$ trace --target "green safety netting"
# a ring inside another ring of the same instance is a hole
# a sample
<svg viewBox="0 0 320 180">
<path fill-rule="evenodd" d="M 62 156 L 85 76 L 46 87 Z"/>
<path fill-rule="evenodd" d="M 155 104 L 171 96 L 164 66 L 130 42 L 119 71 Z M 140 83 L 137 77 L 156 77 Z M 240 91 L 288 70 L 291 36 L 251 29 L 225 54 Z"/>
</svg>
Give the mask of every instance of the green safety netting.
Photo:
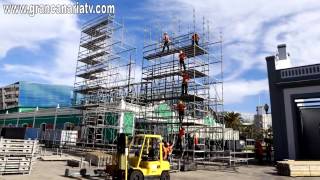
<svg viewBox="0 0 320 180">
<path fill-rule="evenodd" d="M 117 138 L 117 129 L 111 128 L 106 128 L 105 130 L 104 128 L 104 133 L 105 141 L 111 143 Z M 105 114 L 105 118 L 106 124 L 111 125 L 118 125 L 118 114 L 108 112 L 108 113 Z"/>
<path fill-rule="evenodd" d="M 132 134 L 134 126 L 134 113 L 130 112 L 125 112 L 124 115 L 124 133 L 128 134 Z"/>
<path fill-rule="evenodd" d="M 174 124 L 170 124 L 171 123 L 175 122 L 174 118 L 173 117 L 174 113 L 169 105 L 165 103 L 161 103 L 163 104 L 159 104 L 155 109 L 155 115 L 157 116 L 166 118 L 166 121 L 169 123 L 167 126 L 167 132 L 173 132 L 178 131 L 178 126 Z"/>
<path fill-rule="evenodd" d="M 170 106 L 164 103 L 159 105 L 155 108 L 155 110 L 156 115 L 157 115 L 161 117 L 170 117 L 174 114 L 173 113 L 170 107 Z"/>
<path fill-rule="evenodd" d="M 213 117 L 209 116 L 208 116 L 204 118 L 204 124 L 211 126 L 214 126 L 215 124 L 215 119 Z"/>
</svg>

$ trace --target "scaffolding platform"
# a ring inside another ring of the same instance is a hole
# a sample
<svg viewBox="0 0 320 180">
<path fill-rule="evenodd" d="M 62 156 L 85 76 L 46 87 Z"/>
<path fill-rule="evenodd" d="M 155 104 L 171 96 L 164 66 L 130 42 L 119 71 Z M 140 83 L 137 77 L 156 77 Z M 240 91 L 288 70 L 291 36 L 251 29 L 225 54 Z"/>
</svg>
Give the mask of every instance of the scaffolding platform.
<svg viewBox="0 0 320 180">
<path fill-rule="evenodd" d="M 86 34 L 94 37 L 104 34 L 101 30 L 103 27 L 108 25 L 109 24 L 113 22 L 110 18 L 100 21 L 96 22 L 93 24 L 90 23 L 83 27 L 84 29 L 82 31 L 83 33 L 87 33 Z"/>
<path fill-rule="evenodd" d="M 102 61 L 97 60 L 96 58 L 102 57 L 103 56 L 107 54 L 108 53 L 104 51 L 100 51 L 102 52 L 99 52 L 95 54 L 90 55 L 79 59 L 79 61 L 84 63 L 86 64 L 93 65 L 98 64 Z"/>
<path fill-rule="evenodd" d="M 101 46 L 104 44 L 99 43 L 104 41 L 108 38 L 110 38 L 110 36 L 108 35 L 103 35 L 101 36 L 96 38 L 90 39 L 91 40 L 85 42 L 81 44 L 80 45 L 80 46 L 89 50 L 97 50 L 103 47 Z"/>
<path fill-rule="evenodd" d="M 195 45 L 187 45 L 182 47 L 176 46 L 173 44 L 171 44 L 169 51 L 165 50 L 166 51 L 162 52 L 162 48 L 155 49 L 156 52 L 154 54 L 154 51 L 150 52 L 146 51 L 146 55 L 144 57 L 145 59 L 150 60 L 151 60 L 169 55 L 176 54 L 174 53 L 179 53 L 180 50 L 183 50 L 188 58 L 189 58 L 202 55 L 205 54 L 207 54 L 207 51 L 203 48 L 199 46 Z"/>
<path fill-rule="evenodd" d="M 105 68 L 101 66 L 100 67 L 98 66 L 96 67 L 95 67 L 85 70 L 85 72 L 77 74 L 76 76 L 79 77 L 86 79 L 88 79 L 92 80 L 97 79 L 97 77 L 93 75 L 99 73 L 106 71 L 105 70 Z"/>
<path fill-rule="evenodd" d="M 148 80 L 159 79 L 173 76 L 177 76 L 182 75 L 182 72 L 183 71 L 178 70 L 174 71 L 168 71 L 164 73 L 158 73 L 155 75 L 152 74 L 152 72 L 150 73 L 145 77 L 143 77 L 143 80 Z M 190 79 L 203 77 L 207 76 L 206 74 L 198 70 L 194 69 L 189 69 L 185 71 L 184 70 L 183 72 L 188 74 L 190 78 Z"/>
<path fill-rule="evenodd" d="M 89 87 L 91 86 L 87 87 L 89 86 L 81 86 L 83 87 L 79 86 L 81 87 L 74 88 L 76 89 L 73 91 L 78 92 L 82 94 L 86 94 L 89 93 L 93 91 L 95 91 L 102 88 L 102 86 L 95 86 Z"/>
<path fill-rule="evenodd" d="M 169 95 L 165 97 L 155 97 L 151 99 L 147 99 L 146 102 L 153 102 L 167 100 L 181 100 L 185 102 L 200 101 L 204 101 L 204 98 L 196 95 L 186 94 L 188 95 L 177 95 L 177 93 L 176 93 L 173 95 L 169 93 L 167 93 L 171 95 L 169 97 Z"/>
</svg>

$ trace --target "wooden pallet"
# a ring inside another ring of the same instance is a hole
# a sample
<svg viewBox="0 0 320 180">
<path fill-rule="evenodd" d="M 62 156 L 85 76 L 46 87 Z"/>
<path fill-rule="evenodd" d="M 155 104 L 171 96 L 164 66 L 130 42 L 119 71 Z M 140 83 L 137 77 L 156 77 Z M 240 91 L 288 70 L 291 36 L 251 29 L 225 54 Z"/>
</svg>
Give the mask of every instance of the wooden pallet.
<svg viewBox="0 0 320 180">
<path fill-rule="evenodd" d="M 277 170 L 279 175 L 290 176 L 294 177 L 305 176 L 320 176 L 320 161 L 294 161 L 290 160 L 288 161 L 279 161 L 277 164 Z"/>
<path fill-rule="evenodd" d="M 73 160 L 73 158 L 68 156 L 61 156 L 57 155 L 54 155 L 50 156 L 43 156 L 39 157 L 42 159 L 40 160 L 47 161 L 62 161 Z"/>
</svg>

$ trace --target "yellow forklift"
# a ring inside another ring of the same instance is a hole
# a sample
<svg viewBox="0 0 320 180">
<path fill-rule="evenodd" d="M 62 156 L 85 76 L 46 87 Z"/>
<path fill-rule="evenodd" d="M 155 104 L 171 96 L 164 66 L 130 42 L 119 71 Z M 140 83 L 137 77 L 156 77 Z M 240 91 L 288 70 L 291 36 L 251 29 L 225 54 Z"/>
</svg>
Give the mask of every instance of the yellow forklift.
<svg viewBox="0 0 320 180">
<path fill-rule="evenodd" d="M 163 154 L 163 148 L 162 137 L 159 135 L 145 134 L 137 135 L 132 138 L 131 143 L 128 143 L 128 137 L 124 134 L 119 134 L 117 141 L 117 152 L 109 155 L 112 157 L 112 161 L 108 163 L 104 169 L 95 169 L 92 173 L 88 173 L 93 170 L 82 168 L 79 172 L 74 173 L 70 172 L 70 168 L 65 170 L 65 176 L 74 178 L 79 177 L 91 178 L 94 177 L 111 177 L 116 180 L 140 180 L 151 179 L 170 180 L 170 163 L 164 159 Z"/>
<path fill-rule="evenodd" d="M 159 135 L 145 134 L 137 135 L 133 137 L 130 144 L 127 143 L 128 141 L 127 137 L 121 133 L 118 139 L 117 160 L 117 165 L 115 174 L 114 179 L 138 180 L 151 179 L 170 180 L 170 173 L 169 175 L 170 168 L 170 164 L 167 160 L 163 159 L 163 148 L 162 137 Z"/>
</svg>

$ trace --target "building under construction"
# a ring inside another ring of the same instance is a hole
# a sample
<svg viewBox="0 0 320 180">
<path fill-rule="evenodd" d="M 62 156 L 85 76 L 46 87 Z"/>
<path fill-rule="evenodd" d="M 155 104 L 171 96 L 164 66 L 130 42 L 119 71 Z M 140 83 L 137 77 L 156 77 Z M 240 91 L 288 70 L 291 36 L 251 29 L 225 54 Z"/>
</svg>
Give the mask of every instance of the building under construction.
<svg viewBox="0 0 320 180">
<path fill-rule="evenodd" d="M 118 133 L 126 132 L 132 135 L 134 114 L 126 109 L 126 103 L 131 96 L 130 91 L 133 80 L 133 68 L 135 61 L 135 57 L 136 49 L 124 43 L 121 38 L 124 32 L 122 25 L 114 20 L 114 16 L 110 15 L 100 17 L 90 21 L 82 27 L 77 65 L 76 71 L 74 88 L 75 94 L 75 103 L 78 108 L 82 109 L 83 113 L 83 117 L 81 125 L 81 141 L 84 145 L 95 146 L 102 146 L 114 143 Z"/>
<path fill-rule="evenodd" d="M 202 29 L 196 28 L 194 16 L 193 29 L 181 32 L 168 33 L 170 39 L 169 50 L 162 52 L 163 46 L 162 38 L 164 31 L 160 28 L 146 29 L 141 62 L 141 82 L 134 81 L 136 58 L 136 49 L 124 42 L 124 29 L 123 25 L 115 21 L 115 17 L 110 15 L 99 17 L 89 21 L 82 28 L 75 77 L 73 98 L 74 109 L 57 108 L 45 110 L 37 108 L 29 112 L 5 115 L 1 115 L 0 119 L 4 119 L 4 125 L 13 124 L 20 126 L 28 121 L 27 127 L 39 127 L 43 130 L 50 129 L 70 129 L 79 130 L 80 135 L 78 141 L 82 146 L 110 148 L 114 147 L 118 133 L 125 133 L 130 135 L 142 133 L 161 134 L 166 141 L 170 141 L 177 145 L 179 130 L 180 126 L 185 129 L 186 142 L 183 154 L 193 161 L 210 161 L 224 151 L 228 140 L 236 140 L 232 130 L 224 127 L 223 113 L 223 105 L 222 38 L 221 33 L 211 34 L 208 22 L 203 21 Z M 176 106 L 180 100 L 186 105 L 184 120 L 180 123 Z M 182 93 L 182 73 L 190 77 L 187 93 Z M 181 49 L 186 54 L 185 69 L 180 68 L 178 54 Z M 196 33 L 200 36 L 199 44 L 192 42 L 192 36 Z"/>
<path fill-rule="evenodd" d="M 145 133 L 160 134 L 164 136 L 166 140 L 176 142 L 179 126 L 183 126 L 189 139 L 196 137 L 201 138 L 198 147 L 203 146 L 199 149 L 223 150 L 223 119 L 221 113 L 223 109 L 222 39 L 220 34 L 210 40 L 209 27 L 203 27 L 203 32 L 197 32 L 195 28 L 185 33 L 178 33 L 172 34 L 169 51 L 161 52 L 163 42 L 152 41 L 151 36 L 144 41 L 142 65 L 142 79 L 139 85 L 133 83 L 135 58 L 135 48 L 123 43 L 123 26 L 115 21 L 113 15 L 94 19 L 82 27 L 79 52 L 76 71 L 76 76 L 74 85 L 76 106 L 83 111 L 82 129 L 81 141 L 86 145 L 95 146 L 113 144 L 117 133 L 121 132 L 130 133 Z M 175 109 L 178 101 L 183 101 L 186 106 L 185 117 L 181 125 L 178 121 L 178 116 Z M 181 91 L 182 73 L 186 73 L 190 78 L 188 93 L 183 96 Z M 181 49 L 186 55 L 186 71 L 181 71 L 177 55 Z M 193 44 L 192 37 L 196 32 L 201 36 L 199 44 Z M 185 152 L 192 151 L 195 158 L 195 146 L 189 146 Z"/>
</svg>

